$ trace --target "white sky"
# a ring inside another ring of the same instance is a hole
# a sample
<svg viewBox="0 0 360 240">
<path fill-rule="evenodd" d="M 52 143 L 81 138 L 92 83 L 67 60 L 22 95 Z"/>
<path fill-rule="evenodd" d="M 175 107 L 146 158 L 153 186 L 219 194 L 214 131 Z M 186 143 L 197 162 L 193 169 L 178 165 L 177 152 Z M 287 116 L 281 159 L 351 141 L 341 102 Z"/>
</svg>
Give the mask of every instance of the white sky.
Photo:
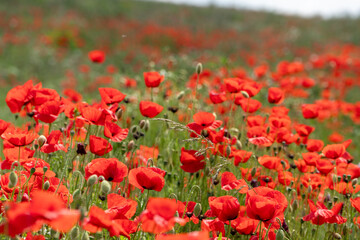
<svg viewBox="0 0 360 240">
<path fill-rule="evenodd" d="M 296 14 L 304 16 L 321 15 L 325 17 L 337 16 L 341 16 L 345 14 L 353 16 L 360 16 L 360 0 L 158 0 L 156 1 L 179 3 L 183 3 L 199 5 L 207 5 L 211 3 L 216 5 L 230 7 L 234 7 L 252 9 L 259 10 L 257 9 L 275 11 L 281 13 Z"/>
</svg>

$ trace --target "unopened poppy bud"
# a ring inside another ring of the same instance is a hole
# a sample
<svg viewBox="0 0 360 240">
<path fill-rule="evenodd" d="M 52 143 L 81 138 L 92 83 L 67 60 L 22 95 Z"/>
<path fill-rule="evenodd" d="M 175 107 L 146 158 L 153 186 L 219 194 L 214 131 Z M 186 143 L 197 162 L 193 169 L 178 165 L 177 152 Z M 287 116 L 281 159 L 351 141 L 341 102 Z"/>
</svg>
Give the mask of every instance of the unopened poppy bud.
<svg viewBox="0 0 360 240">
<path fill-rule="evenodd" d="M 196 73 L 199 75 L 202 73 L 203 69 L 202 63 L 198 63 L 196 67 Z"/>
<path fill-rule="evenodd" d="M 99 182 L 101 182 L 105 180 L 104 176 L 99 176 L 98 179 Z"/>
<path fill-rule="evenodd" d="M 149 120 L 146 120 L 145 123 L 144 130 L 147 131 L 149 130 L 150 126 L 150 124 Z"/>
<path fill-rule="evenodd" d="M 47 166 L 44 166 L 43 169 L 44 174 L 47 172 L 48 168 Z"/>
<path fill-rule="evenodd" d="M 297 200 L 294 200 L 292 204 L 292 207 L 293 211 L 296 211 L 298 207 L 298 203 Z"/>
<path fill-rule="evenodd" d="M 246 98 L 250 98 L 249 94 L 245 91 L 241 91 L 241 94 Z"/>
<path fill-rule="evenodd" d="M 97 181 L 97 175 L 93 174 L 95 175 L 92 175 L 88 178 L 87 183 L 88 187 L 90 187 L 94 185 Z"/>
<path fill-rule="evenodd" d="M 35 173 L 36 169 L 34 167 L 30 169 L 30 173 L 31 175 Z"/>
<path fill-rule="evenodd" d="M 356 178 L 352 180 L 352 185 L 355 189 L 356 184 L 357 186 L 358 180 L 357 178 Z"/>
<path fill-rule="evenodd" d="M 71 231 L 70 234 L 70 238 L 73 239 L 77 239 L 79 235 L 80 231 L 79 233 L 79 228 L 78 227 L 74 227 Z"/>
<path fill-rule="evenodd" d="M 128 151 L 130 151 L 134 148 L 135 144 L 136 143 L 132 140 L 128 143 L 127 147 Z"/>
<path fill-rule="evenodd" d="M 133 126 L 130 128 L 130 132 L 134 134 L 135 133 L 138 131 L 137 126 Z"/>
<path fill-rule="evenodd" d="M 78 189 L 76 189 L 73 193 L 73 199 L 76 201 L 80 199 L 81 197 L 81 191 Z"/>
<path fill-rule="evenodd" d="M 8 185 L 10 189 L 11 188 L 12 188 L 16 186 L 18 181 L 18 177 L 16 173 L 15 172 L 11 172 L 9 177 L 9 181 L 10 180 Z"/>
<path fill-rule="evenodd" d="M 334 202 L 335 204 L 338 200 L 338 197 L 336 196 L 334 196 Z"/>
<path fill-rule="evenodd" d="M 142 130 L 145 126 L 146 122 L 145 120 L 141 120 L 139 124 L 139 125 Z"/>
<path fill-rule="evenodd" d="M 251 176 L 254 177 L 257 171 L 257 169 L 256 168 L 252 168 L 251 172 Z"/>
<path fill-rule="evenodd" d="M 47 139 L 44 135 L 41 135 L 38 139 L 38 143 L 39 147 L 41 147 L 46 143 Z"/>
<path fill-rule="evenodd" d="M 50 187 L 50 185 L 49 181 L 46 181 L 43 186 L 43 190 L 45 190 L 45 191 L 49 189 Z"/>
<path fill-rule="evenodd" d="M 231 148 L 229 144 L 226 149 L 226 152 L 227 156 L 230 156 L 231 152 Z"/>
<path fill-rule="evenodd" d="M 333 175 L 332 178 L 334 184 L 336 184 L 338 180 L 337 176 L 335 175 Z"/>
<path fill-rule="evenodd" d="M 308 188 L 308 193 L 311 193 L 312 192 L 312 188 L 310 184 Z"/>
<path fill-rule="evenodd" d="M 193 212 L 196 217 L 199 217 L 200 216 L 202 211 L 202 207 L 200 203 L 196 203 L 195 208 L 194 206 L 194 211 Z"/>
<path fill-rule="evenodd" d="M 242 149 L 242 144 L 240 140 L 237 140 L 236 142 L 236 146 L 239 150 Z"/>
<path fill-rule="evenodd" d="M 102 194 L 103 192 L 106 196 L 111 190 L 111 186 L 109 182 L 105 180 L 101 182 L 101 189 L 100 187 Z"/>
<path fill-rule="evenodd" d="M 177 95 L 177 99 L 180 100 L 182 99 L 185 93 L 186 92 L 182 91 Z"/>
<path fill-rule="evenodd" d="M 276 234 L 276 240 L 283 240 L 285 237 L 284 233 L 282 229 L 279 229 Z"/>
<path fill-rule="evenodd" d="M 121 118 L 123 114 L 123 110 L 124 109 L 120 108 L 116 111 L 116 116 L 118 119 L 122 119 Z"/>
<path fill-rule="evenodd" d="M 286 162 L 282 160 L 281 161 L 281 165 L 282 165 L 285 170 L 286 168 Z"/>
<path fill-rule="evenodd" d="M 82 240 L 89 240 L 90 239 L 88 233 L 86 232 L 85 231 L 82 237 Z"/>
<path fill-rule="evenodd" d="M 335 239 L 342 239 L 342 236 L 338 233 L 334 233 L 333 235 Z"/>
</svg>

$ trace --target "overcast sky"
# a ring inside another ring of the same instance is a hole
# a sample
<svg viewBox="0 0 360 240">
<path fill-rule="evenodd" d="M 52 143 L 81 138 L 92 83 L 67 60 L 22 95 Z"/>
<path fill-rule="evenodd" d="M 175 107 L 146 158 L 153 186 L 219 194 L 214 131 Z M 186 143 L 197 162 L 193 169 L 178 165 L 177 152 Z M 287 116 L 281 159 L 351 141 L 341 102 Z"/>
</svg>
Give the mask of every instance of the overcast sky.
<svg viewBox="0 0 360 240">
<path fill-rule="evenodd" d="M 339 16 L 346 14 L 354 16 L 360 16 L 360 0 L 156 0 L 158 1 L 178 3 L 183 3 L 199 5 L 206 5 L 212 3 L 216 5 L 222 6 L 233 7 L 244 7 L 250 9 L 263 9 L 270 10 L 278 12 L 292 14 L 296 14 L 304 16 L 310 16 L 318 14 L 324 16 L 324 17 Z"/>
</svg>

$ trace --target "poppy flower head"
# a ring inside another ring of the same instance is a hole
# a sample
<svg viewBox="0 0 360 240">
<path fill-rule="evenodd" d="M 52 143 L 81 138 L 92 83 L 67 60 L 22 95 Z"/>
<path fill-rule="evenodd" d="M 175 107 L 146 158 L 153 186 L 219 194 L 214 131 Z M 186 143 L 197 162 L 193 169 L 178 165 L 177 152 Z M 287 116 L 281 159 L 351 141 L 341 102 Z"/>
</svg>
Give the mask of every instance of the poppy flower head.
<svg viewBox="0 0 360 240">
<path fill-rule="evenodd" d="M 162 112 L 163 108 L 164 107 L 158 104 L 150 101 L 141 101 L 139 107 L 141 114 L 145 117 L 153 118 L 155 117 Z"/>
<path fill-rule="evenodd" d="M 268 89 L 268 102 L 271 103 L 275 104 L 279 104 L 283 102 L 285 97 L 283 90 L 279 88 L 273 87 L 272 87 Z"/>
<path fill-rule="evenodd" d="M 97 63 L 103 63 L 105 60 L 105 53 L 103 51 L 99 50 L 93 50 L 88 53 L 89 60 L 90 59 L 92 62 Z"/>
<path fill-rule="evenodd" d="M 158 72 L 144 72 L 143 74 L 145 83 L 147 88 L 148 87 L 151 88 L 158 87 L 163 80 L 164 80 L 164 76 L 159 74 Z"/>
<path fill-rule="evenodd" d="M 142 167 L 138 167 L 140 168 L 131 169 L 129 173 L 129 183 L 139 189 L 140 189 L 142 193 L 145 189 L 152 190 L 154 190 L 160 192 L 163 188 L 165 184 L 164 174 L 160 171 L 157 171 L 157 169 Z"/>
<path fill-rule="evenodd" d="M 98 177 L 103 176 L 107 181 L 118 182 L 122 182 L 124 178 L 128 175 L 128 169 L 126 165 L 117 159 L 115 158 L 97 158 L 88 163 L 85 168 L 85 178 L 87 179 L 92 175 L 97 175 Z"/>
</svg>

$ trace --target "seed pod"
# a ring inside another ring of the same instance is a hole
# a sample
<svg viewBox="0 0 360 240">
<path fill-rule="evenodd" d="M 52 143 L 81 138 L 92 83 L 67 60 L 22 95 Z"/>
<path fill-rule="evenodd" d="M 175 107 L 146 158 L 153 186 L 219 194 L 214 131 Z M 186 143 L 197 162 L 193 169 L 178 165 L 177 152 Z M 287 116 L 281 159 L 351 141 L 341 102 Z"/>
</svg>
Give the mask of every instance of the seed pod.
<svg viewBox="0 0 360 240">
<path fill-rule="evenodd" d="M 136 143 L 132 140 L 128 143 L 127 147 L 128 151 L 130 151 L 134 148 L 135 144 Z"/>
<path fill-rule="evenodd" d="M 194 208 L 193 212 L 196 217 L 199 217 L 202 211 L 202 207 L 200 203 L 196 203 L 195 207 Z"/>
<path fill-rule="evenodd" d="M 241 94 L 246 98 L 250 98 L 249 94 L 245 91 L 241 91 Z"/>
<path fill-rule="evenodd" d="M 144 119 L 140 121 L 139 125 L 142 130 L 145 126 L 146 122 L 146 121 Z"/>
<path fill-rule="evenodd" d="M 46 181 L 43 186 L 43 188 L 45 191 L 49 189 L 50 188 L 50 184 L 49 181 Z"/>
<path fill-rule="evenodd" d="M 16 186 L 18 181 L 18 177 L 16 173 L 15 172 L 11 172 L 9 177 L 9 181 L 10 180 L 8 185 L 10 189 L 11 188 L 12 188 Z"/>
<path fill-rule="evenodd" d="M 198 63 L 196 67 L 196 73 L 199 75 L 202 73 L 203 69 L 202 63 Z"/>
<path fill-rule="evenodd" d="M 276 234 L 276 240 L 283 240 L 285 236 L 283 230 L 281 229 L 279 229 Z"/>
<path fill-rule="evenodd" d="M 81 197 L 81 191 L 78 189 L 76 189 L 73 193 L 73 199 L 76 201 L 80 199 Z"/>
<path fill-rule="evenodd" d="M 77 236 L 78 238 L 80 231 L 79 233 L 79 228 L 78 227 L 74 227 L 71 231 L 70 234 L 70 238 L 73 239 L 77 239 Z"/>
<path fill-rule="evenodd" d="M 97 179 L 97 175 L 93 174 L 95 175 L 92 175 L 88 178 L 87 183 L 88 187 L 90 187 L 94 185 L 95 184 L 96 184 L 98 177 Z"/>
<path fill-rule="evenodd" d="M 39 147 L 41 147 L 47 142 L 47 138 L 43 135 L 41 135 L 40 137 L 39 135 L 38 142 L 37 140 Z"/>
<path fill-rule="evenodd" d="M 102 194 L 103 192 L 106 196 L 109 192 L 110 194 L 111 188 L 111 186 L 109 182 L 105 180 L 101 182 L 101 187 L 100 187 Z"/>
</svg>

